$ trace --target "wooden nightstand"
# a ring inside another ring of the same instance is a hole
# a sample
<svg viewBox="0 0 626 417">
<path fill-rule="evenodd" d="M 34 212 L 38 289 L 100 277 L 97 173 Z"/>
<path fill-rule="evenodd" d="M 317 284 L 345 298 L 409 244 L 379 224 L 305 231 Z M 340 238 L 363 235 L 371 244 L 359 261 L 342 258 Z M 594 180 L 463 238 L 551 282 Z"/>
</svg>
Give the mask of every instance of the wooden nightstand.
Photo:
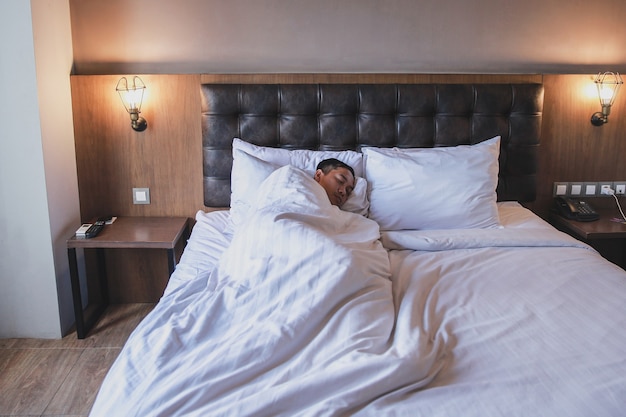
<svg viewBox="0 0 626 417">
<path fill-rule="evenodd" d="M 188 219 L 184 217 L 118 217 L 114 223 L 106 226 L 96 237 L 87 239 L 73 236 L 67 240 L 68 255 L 77 334 L 79 339 L 85 338 L 89 330 L 98 319 L 108 304 L 108 292 L 104 253 L 104 249 L 163 249 L 167 251 L 169 272 L 170 276 L 176 266 L 175 248 L 182 237 L 187 238 L 189 234 L 188 225 Z M 86 322 L 82 305 L 82 296 L 77 264 L 76 248 L 87 248 L 96 249 L 102 302 Z"/>
<path fill-rule="evenodd" d="M 612 218 L 622 218 L 617 209 L 595 208 L 601 219 L 591 222 L 581 222 L 567 219 L 554 213 L 550 214 L 550 223 L 558 229 L 588 244 L 597 250 L 603 257 L 625 269 L 626 269 L 626 225 L 621 223 L 611 221 Z"/>
</svg>

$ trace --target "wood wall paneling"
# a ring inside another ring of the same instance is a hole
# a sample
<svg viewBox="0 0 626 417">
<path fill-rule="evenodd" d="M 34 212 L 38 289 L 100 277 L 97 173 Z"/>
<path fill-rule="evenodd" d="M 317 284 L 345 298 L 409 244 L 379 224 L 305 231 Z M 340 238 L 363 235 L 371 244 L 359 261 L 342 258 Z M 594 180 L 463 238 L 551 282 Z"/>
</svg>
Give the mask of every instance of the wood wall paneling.
<svg viewBox="0 0 626 417">
<path fill-rule="evenodd" d="M 378 83 L 469 83 L 473 82 L 482 83 L 501 83 L 520 82 L 542 83 L 542 74 L 515 74 L 511 75 L 495 74 L 394 74 L 390 73 L 374 74 L 370 73 L 348 74 L 336 74 L 328 73 L 312 74 L 300 73 L 298 74 L 202 74 L 200 79 L 201 83 L 247 83 L 251 84 L 262 83 L 280 83 L 284 84 L 315 83 L 361 83 L 365 84 Z"/>
<path fill-rule="evenodd" d="M 545 98 L 538 180 L 538 198 L 532 206 L 533 210 L 543 217 L 547 217 L 552 203 L 553 181 L 603 181 L 626 180 L 626 167 L 620 161 L 626 150 L 625 136 L 626 126 L 626 105 L 626 90 L 622 90 L 617 97 L 607 124 L 599 127 L 593 126 L 590 122 L 591 115 L 601 109 L 593 81 L 593 75 L 544 75 Z M 612 198 L 596 198 L 591 202 L 599 207 L 616 205 Z"/>
<path fill-rule="evenodd" d="M 142 116 L 148 121 L 148 128 L 143 132 L 135 132 L 130 126 L 130 119 L 114 89 L 120 75 L 106 76 L 72 76 L 72 91 L 81 212 L 83 222 L 101 215 L 157 216 L 161 215 L 192 216 L 196 210 L 203 208 L 202 170 L 199 80 L 199 75 L 140 75 L 147 87 L 142 108 Z M 133 187 L 150 187 L 151 205 L 133 205 L 132 192 Z"/>
</svg>

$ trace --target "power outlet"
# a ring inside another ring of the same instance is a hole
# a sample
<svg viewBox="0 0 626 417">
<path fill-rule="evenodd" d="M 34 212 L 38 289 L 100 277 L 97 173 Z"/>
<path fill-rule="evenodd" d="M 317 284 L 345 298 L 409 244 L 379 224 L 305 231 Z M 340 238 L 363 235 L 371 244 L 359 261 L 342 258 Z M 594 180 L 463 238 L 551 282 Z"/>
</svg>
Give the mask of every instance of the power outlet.
<svg viewBox="0 0 626 417">
<path fill-rule="evenodd" d="M 606 184 L 602 183 L 604 184 L 600 184 L 600 194 L 603 195 L 613 195 L 615 192 L 612 187 L 612 184 Z"/>
<path fill-rule="evenodd" d="M 625 195 L 626 193 L 626 183 L 615 183 L 615 194 L 618 195 Z"/>
</svg>

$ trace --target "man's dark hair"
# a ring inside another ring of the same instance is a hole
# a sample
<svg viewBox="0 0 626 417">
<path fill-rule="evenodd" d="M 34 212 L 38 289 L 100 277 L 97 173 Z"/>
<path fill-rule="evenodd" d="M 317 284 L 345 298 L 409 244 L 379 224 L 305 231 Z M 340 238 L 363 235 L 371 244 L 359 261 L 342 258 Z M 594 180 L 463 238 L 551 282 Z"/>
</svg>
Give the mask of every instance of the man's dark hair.
<svg viewBox="0 0 626 417">
<path fill-rule="evenodd" d="M 321 161 L 317 166 L 316 169 L 321 169 L 324 174 L 328 174 L 331 171 L 338 168 L 344 168 L 350 171 L 354 178 L 356 178 L 353 168 L 347 164 L 337 159 L 333 158 L 329 158 Z"/>
</svg>

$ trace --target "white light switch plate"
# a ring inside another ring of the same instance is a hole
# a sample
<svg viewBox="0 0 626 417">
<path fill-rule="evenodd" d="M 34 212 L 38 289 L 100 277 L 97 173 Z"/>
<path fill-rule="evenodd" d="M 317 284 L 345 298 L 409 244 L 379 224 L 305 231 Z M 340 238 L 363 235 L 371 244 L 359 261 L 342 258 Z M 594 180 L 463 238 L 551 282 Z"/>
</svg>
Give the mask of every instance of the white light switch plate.
<svg viewBox="0 0 626 417">
<path fill-rule="evenodd" d="M 563 196 L 567 195 L 568 190 L 568 186 L 567 183 L 563 183 L 555 182 L 554 185 L 553 196 Z"/>
<path fill-rule="evenodd" d="M 583 183 L 572 183 L 570 187 L 570 195 L 574 196 L 578 196 L 582 194 L 583 188 Z"/>
<path fill-rule="evenodd" d="M 133 204 L 150 204 L 150 195 L 149 188 L 133 188 Z"/>
<path fill-rule="evenodd" d="M 589 183 L 585 182 L 583 187 L 583 191 L 582 195 L 585 196 L 594 196 L 597 194 L 597 190 L 598 188 L 597 183 Z"/>
</svg>

